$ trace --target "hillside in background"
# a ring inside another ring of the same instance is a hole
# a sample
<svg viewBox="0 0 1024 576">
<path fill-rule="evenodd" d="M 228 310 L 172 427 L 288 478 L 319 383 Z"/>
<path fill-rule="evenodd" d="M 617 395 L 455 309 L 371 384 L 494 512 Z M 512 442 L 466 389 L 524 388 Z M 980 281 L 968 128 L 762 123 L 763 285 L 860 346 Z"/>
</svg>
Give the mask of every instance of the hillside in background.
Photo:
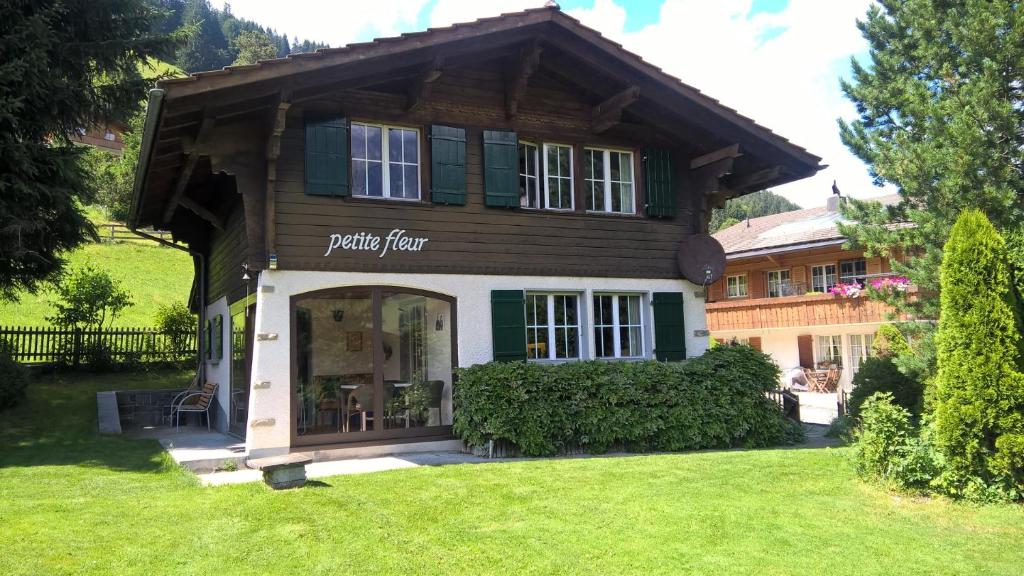
<svg viewBox="0 0 1024 576">
<path fill-rule="evenodd" d="M 106 271 L 130 293 L 134 304 L 115 319 L 114 326 L 143 327 L 154 325 L 156 311 L 160 306 L 178 302 L 186 302 L 190 293 L 193 276 L 192 258 L 186 253 L 151 242 L 113 242 L 89 243 L 69 255 L 66 270 L 70 272 L 90 263 L 98 269 Z M 52 292 L 45 288 L 34 294 L 21 293 L 19 303 L 0 301 L 0 326 L 47 326 L 46 317 L 52 314 Z M 90 216 L 95 220 L 102 218 L 97 211 L 91 211 Z"/>
<path fill-rule="evenodd" d="M 800 206 L 770 191 L 766 190 L 726 201 L 724 209 L 714 209 L 709 227 L 709 233 L 714 233 L 749 218 L 753 218 L 801 209 Z"/>
<path fill-rule="evenodd" d="M 235 63 L 243 49 L 239 44 L 240 36 L 255 32 L 264 37 L 267 45 L 271 47 L 270 52 L 262 55 L 266 57 L 284 57 L 290 53 L 311 52 L 329 45 L 309 40 L 289 39 L 287 35 L 279 35 L 271 28 L 250 20 L 238 18 L 231 13 L 230 4 L 225 4 L 224 10 L 217 10 L 210 5 L 209 0 L 160 0 L 161 5 L 170 13 L 157 31 L 167 34 L 183 27 L 192 31 L 191 39 L 175 53 L 174 64 L 189 73 L 200 71 L 218 69 Z"/>
</svg>

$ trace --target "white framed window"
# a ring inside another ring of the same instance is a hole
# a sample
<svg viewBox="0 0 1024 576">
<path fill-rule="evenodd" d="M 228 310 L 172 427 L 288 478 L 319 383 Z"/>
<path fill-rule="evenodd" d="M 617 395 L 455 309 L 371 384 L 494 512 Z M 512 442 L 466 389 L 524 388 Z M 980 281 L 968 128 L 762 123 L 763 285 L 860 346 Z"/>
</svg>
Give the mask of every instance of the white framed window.
<svg viewBox="0 0 1024 576">
<path fill-rule="evenodd" d="M 540 208 L 544 206 L 542 199 L 539 182 L 539 154 L 537 145 L 527 142 L 519 142 L 518 149 L 519 156 L 520 196 L 520 206 L 526 208 Z"/>
<path fill-rule="evenodd" d="M 738 275 L 728 276 L 726 281 L 727 285 L 727 298 L 735 298 L 746 297 L 748 293 L 747 276 L 744 274 Z"/>
<path fill-rule="evenodd" d="M 577 294 L 555 293 L 526 293 L 526 304 L 527 359 L 532 360 L 580 359 L 580 339 L 579 298 Z"/>
<path fill-rule="evenodd" d="M 834 364 L 841 367 L 843 363 L 842 360 L 842 339 L 841 335 L 832 335 L 824 336 L 818 335 L 817 340 L 816 359 L 819 367 Z"/>
<path fill-rule="evenodd" d="M 593 324 L 596 358 L 642 358 L 645 353 L 641 294 L 595 294 L 593 298 L 594 312 Z"/>
<path fill-rule="evenodd" d="M 419 133 L 417 129 L 352 122 L 351 130 L 352 195 L 362 197 L 416 200 L 420 198 L 419 147 Z"/>
<path fill-rule="evenodd" d="M 829 292 L 837 283 L 836 264 L 825 264 L 811 267 L 811 273 L 812 281 L 811 290 L 817 292 Z"/>
<path fill-rule="evenodd" d="M 840 262 L 840 281 L 844 283 L 858 283 L 863 285 L 865 281 L 865 277 L 867 273 L 866 268 L 866 259 L 858 259 L 856 260 L 849 260 Z"/>
<path fill-rule="evenodd" d="M 633 156 L 631 152 L 606 149 L 584 148 L 584 168 L 586 207 L 588 211 L 616 213 L 634 213 Z"/>
<path fill-rule="evenodd" d="M 790 272 L 787 268 L 786 270 L 777 270 L 767 272 L 768 297 L 779 297 L 789 295 L 790 289 Z"/>
<path fill-rule="evenodd" d="M 850 359 L 852 364 L 852 369 L 855 373 L 864 361 L 872 356 L 873 334 L 854 334 L 849 336 Z"/>
<path fill-rule="evenodd" d="M 574 210 L 573 185 L 573 168 L 572 147 L 568 145 L 544 143 L 543 148 L 545 163 L 545 178 L 544 187 L 545 203 L 544 207 L 548 209 L 565 210 Z"/>
</svg>

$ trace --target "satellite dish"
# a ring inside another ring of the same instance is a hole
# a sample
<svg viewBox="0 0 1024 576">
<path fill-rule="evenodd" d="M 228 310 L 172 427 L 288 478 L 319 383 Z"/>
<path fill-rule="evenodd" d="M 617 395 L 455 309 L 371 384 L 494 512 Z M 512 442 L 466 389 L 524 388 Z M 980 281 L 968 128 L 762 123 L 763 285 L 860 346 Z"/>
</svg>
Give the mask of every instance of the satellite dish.
<svg viewBox="0 0 1024 576">
<path fill-rule="evenodd" d="M 716 239 L 707 234 L 695 234 L 686 238 L 681 242 L 677 256 L 680 272 L 684 278 L 697 285 L 709 285 L 719 279 L 724 274 L 726 261 L 724 249 Z"/>
</svg>

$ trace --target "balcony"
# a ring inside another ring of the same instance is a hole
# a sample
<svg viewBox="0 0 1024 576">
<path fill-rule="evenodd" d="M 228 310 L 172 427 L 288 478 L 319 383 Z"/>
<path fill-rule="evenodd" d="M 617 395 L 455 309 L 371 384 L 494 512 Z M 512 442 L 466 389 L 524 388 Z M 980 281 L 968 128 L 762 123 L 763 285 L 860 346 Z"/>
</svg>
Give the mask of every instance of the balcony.
<svg viewBox="0 0 1024 576">
<path fill-rule="evenodd" d="M 887 322 L 891 319 L 892 308 L 881 302 L 869 299 L 866 294 L 855 297 L 809 292 L 806 282 L 787 282 L 771 287 L 782 296 L 773 297 L 736 299 L 706 303 L 707 322 L 710 331 L 726 331 Z M 874 278 L 891 277 L 892 273 L 866 276 L 859 284 L 870 283 Z"/>
</svg>

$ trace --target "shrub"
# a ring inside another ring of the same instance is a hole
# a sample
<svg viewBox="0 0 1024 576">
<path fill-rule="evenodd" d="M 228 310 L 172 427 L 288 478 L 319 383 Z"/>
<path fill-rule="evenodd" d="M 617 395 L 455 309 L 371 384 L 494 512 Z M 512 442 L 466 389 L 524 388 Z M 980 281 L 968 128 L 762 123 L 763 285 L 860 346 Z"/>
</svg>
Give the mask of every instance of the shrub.
<svg viewBox="0 0 1024 576">
<path fill-rule="evenodd" d="M 23 399 L 28 383 L 28 375 L 26 369 L 11 357 L 9 345 L 6 341 L 0 339 L 0 411 L 13 407 Z"/>
<path fill-rule="evenodd" d="M 1018 499 L 1024 492 L 1024 375 L 1017 371 L 1019 335 L 1016 329 L 1014 311 L 1011 305 L 1010 278 L 1004 240 L 981 211 L 969 210 L 962 213 L 953 227 L 945 247 L 941 269 L 940 318 L 936 339 L 938 370 L 935 380 L 935 440 L 945 462 L 939 485 L 943 490 L 955 496 L 973 497 L 977 495 L 1003 494 Z"/>
<path fill-rule="evenodd" d="M 881 480 L 887 484 L 906 489 L 926 489 L 935 473 L 935 461 L 930 443 L 917 436 L 911 424 L 909 411 L 894 403 L 892 394 L 881 392 L 872 395 L 866 399 L 862 407 L 860 427 L 855 431 L 855 456 L 858 473 L 863 477 L 874 480 Z"/>
<path fill-rule="evenodd" d="M 876 332 L 873 339 L 872 348 L 873 355 L 877 357 L 888 358 L 898 357 L 911 353 L 911 348 L 902 332 L 895 325 L 889 324 L 883 324 Z"/>
<path fill-rule="evenodd" d="M 113 322 L 114 318 L 125 308 L 132 305 L 130 294 L 122 288 L 121 284 L 104 271 L 89 265 L 85 266 L 59 278 L 54 287 L 57 298 L 52 304 L 56 313 L 46 319 L 59 326 L 72 328 L 99 329 Z"/>
<path fill-rule="evenodd" d="M 586 361 L 552 365 L 520 362 L 482 364 L 460 370 L 455 393 L 455 432 L 471 446 L 480 447 L 493 440 L 510 442 L 527 455 L 549 455 L 574 450 L 601 452 L 620 447 L 631 450 L 688 450 L 708 448 L 759 447 L 798 441 L 803 435 L 798 424 L 785 420 L 777 404 L 766 396 L 766 392 L 777 387 L 778 369 L 769 357 L 746 346 L 719 346 L 701 356 L 683 363 Z"/>
<path fill-rule="evenodd" d="M 923 395 L 923 385 L 916 380 L 903 374 L 898 368 L 892 359 L 885 357 L 873 357 L 865 360 L 860 366 L 852 381 L 853 389 L 849 397 L 849 412 L 854 418 L 858 417 L 862 405 L 867 398 L 878 392 L 886 392 L 891 394 L 896 404 L 902 407 L 915 416 L 920 415 Z"/>
<path fill-rule="evenodd" d="M 173 362 L 179 362 L 190 359 L 193 351 L 189 347 L 191 336 L 197 332 L 197 316 L 191 312 L 187 304 L 180 301 L 172 304 L 160 306 L 157 310 L 155 320 L 158 327 L 162 332 L 169 334 L 166 343 L 167 349 L 163 350 L 166 354 L 166 358 Z"/>
</svg>

